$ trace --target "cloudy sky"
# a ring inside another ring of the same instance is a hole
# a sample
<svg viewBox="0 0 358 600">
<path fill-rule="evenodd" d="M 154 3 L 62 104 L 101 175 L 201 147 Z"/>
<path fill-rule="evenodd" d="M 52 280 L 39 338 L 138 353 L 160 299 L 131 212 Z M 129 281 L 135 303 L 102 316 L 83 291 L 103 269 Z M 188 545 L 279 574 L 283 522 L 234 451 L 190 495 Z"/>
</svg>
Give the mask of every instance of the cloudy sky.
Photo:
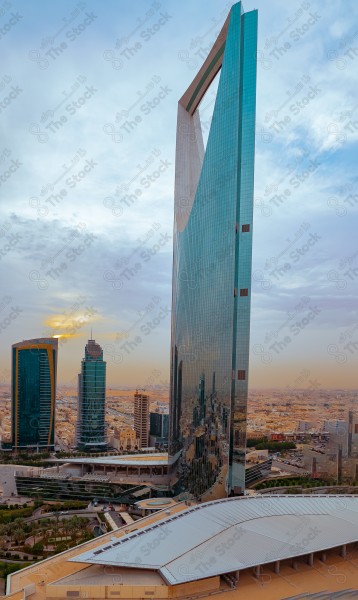
<svg viewBox="0 0 358 600">
<path fill-rule="evenodd" d="M 0 256 L 1 278 L 0 315 L 0 381 L 10 380 L 10 346 L 17 340 L 60 334 L 58 383 L 74 383 L 92 326 L 94 338 L 104 347 L 108 368 L 108 383 L 113 386 L 142 386 L 169 381 L 169 363 L 174 163 L 177 102 L 202 63 L 226 17 L 230 4 L 222 0 L 143 1 L 111 0 L 78 2 L 20 1 L 2 0 L 0 7 L 0 47 L 1 51 L 0 96 L 1 141 L 0 152 Z M 314 387 L 357 388 L 358 342 L 357 293 L 358 289 L 357 164 L 358 134 L 358 4 L 353 0 L 308 2 L 277 0 L 245 0 L 244 10 L 259 9 L 257 118 L 250 387 Z M 201 106 L 202 121 L 207 132 L 215 96 L 210 89 Z"/>
</svg>

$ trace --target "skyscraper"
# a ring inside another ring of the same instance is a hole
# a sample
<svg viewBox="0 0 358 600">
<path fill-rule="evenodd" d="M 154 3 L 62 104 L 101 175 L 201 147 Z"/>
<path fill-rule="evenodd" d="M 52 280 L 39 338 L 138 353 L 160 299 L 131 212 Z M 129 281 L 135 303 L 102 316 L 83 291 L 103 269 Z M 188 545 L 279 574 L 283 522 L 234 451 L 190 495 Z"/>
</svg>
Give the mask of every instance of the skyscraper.
<svg viewBox="0 0 358 600">
<path fill-rule="evenodd" d="M 165 413 L 154 412 L 150 412 L 149 417 L 149 445 L 152 447 L 156 447 L 167 448 L 168 444 L 168 436 L 169 418 L 169 414 Z"/>
<path fill-rule="evenodd" d="M 92 339 L 88 341 L 85 350 L 85 356 L 82 360 L 81 368 L 81 372 L 78 376 L 78 418 L 76 430 L 77 446 L 81 449 L 88 450 L 105 449 L 107 444 L 106 437 L 105 412 L 106 374 L 106 363 L 103 359 L 103 348 Z"/>
<path fill-rule="evenodd" d="M 164 438 L 168 437 L 168 425 L 169 415 L 166 413 L 150 412 L 149 418 L 150 422 L 150 434 L 157 437 Z"/>
<path fill-rule="evenodd" d="M 15 449 L 29 447 L 54 448 L 56 383 L 58 340 L 54 338 L 38 338 L 17 343 L 12 346 L 12 444 Z"/>
<path fill-rule="evenodd" d="M 140 393 L 137 391 L 134 395 L 134 429 L 139 439 L 141 444 L 141 448 L 145 448 L 148 447 L 149 421 L 149 396 L 145 394 Z"/>
<path fill-rule="evenodd" d="M 206 60 L 178 103 L 176 158 L 173 281 L 171 364 L 171 395 L 170 454 L 176 467 L 172 482 L 177 491 L 187 490 L 196 495 L 210 498 L 243 493 L 245 485 L 245 457 L 250 313 L 256 86 L 257 10 L 243 14 L 240 1 L 232 8 Z M 220 78 L 207 145 L 204 149 L 198 106 L 220 69 Z"/>
</svg>

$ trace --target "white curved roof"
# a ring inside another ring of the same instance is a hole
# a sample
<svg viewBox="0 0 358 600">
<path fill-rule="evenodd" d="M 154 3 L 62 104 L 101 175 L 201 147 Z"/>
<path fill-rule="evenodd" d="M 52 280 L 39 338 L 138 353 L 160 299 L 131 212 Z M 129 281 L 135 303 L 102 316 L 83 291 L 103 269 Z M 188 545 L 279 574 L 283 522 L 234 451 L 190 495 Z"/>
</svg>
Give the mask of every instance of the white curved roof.
<svg viewBox="0 0 358 600">
<path fill-rule="evenodd" d="M 61 459 L 61 462 L 68 463 L 76 463 L 96 465 L 121 466 L 136 466 L 140 467 L 145 466 L 167 466 L 169 461 L 168 457 L 168 453 L 150 453 L 146 454 L 120 455 L 112 455 L 101 457 L 92 457 L 88 458 L 84 457 Z"/>
<path fill-rule="evenodd" d="M 135 532 L 75 557 L 69 560 L 76 562 L 158 570 L 169 584 L 176 584 L 208 577 L 327 549 L 358 540 L 358 496 L 312 496 L 260 496 L 224 499 L 195 506 Z"/>
</svg>

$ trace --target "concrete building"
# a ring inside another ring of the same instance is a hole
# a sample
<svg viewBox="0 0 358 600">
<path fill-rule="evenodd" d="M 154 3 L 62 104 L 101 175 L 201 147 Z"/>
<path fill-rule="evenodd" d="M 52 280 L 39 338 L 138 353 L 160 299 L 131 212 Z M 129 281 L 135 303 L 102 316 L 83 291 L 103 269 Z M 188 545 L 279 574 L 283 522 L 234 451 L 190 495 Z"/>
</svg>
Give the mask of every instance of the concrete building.
<svg viewBox="0 0 358 600">
<path fill-rule="evenodd" d="M 136 433 L 137 437 L 140 441 L 140 447 L 144 448 L 148 447 L 149 443 L 149 396 L 145 394 L 141 393 L 137 391 L 134 395 L 134 429 Z"/>
<path fill-rule="evenodd" d="M 12 445 L 14 449 L 33 448 L 43 448 L 54 449 L 55 422 L 56 377 L 57 369 L 58 339 L 54 338 L 37 338 L 16 343 L 12 347 Z"/>
<path fill-rule="evenodd" d="M 85 458 L 81 457 L 61 460 L 57 466 L 48 468 L 22 467 L 15 470 L 15 478 L 18 495 L 50 499 L 77 499 L 90 500 L 95 497 L 106 502 L 119 502 L 125 504 L 132 504 L 140 498 L 169 495 L 168 472 L 170 465 L 167 454 L 154 453 L 142 454 L 110 456 Z"/>
<path fill-rule="evenodd" d="M 205 498 L 205 494 L 215 486 L 215 498 L 244 493 L 245 485 L 245 452 L 249 351 L 252 247 L 257 45 L 257 10 L 243 13 L 242 3 L 234 4 L 215 42 L 201 68 L 178 103 L 176 150 L 175 199 L 171 352 L 170 425 L 169 450 L 172 457 L 178 456 L 177 468 L 173 481 L 177 491 L 189 491 L 193 496 Z M 211 126 L 205 151 L 198 106 L 220 70 L 220 76 Z"/>
<path fill-rule="evenodd" d="M 136 432 L 132 428 L 128 427 L 122 427 L 124 428 L 114 430 L 112 435 L 109 440 L 109 445 L 113 448 L 122 452 L 128 451 L 131 452 L 138 451 L 141 446 L 140 440 L 138 437 Z"/>
</svg>

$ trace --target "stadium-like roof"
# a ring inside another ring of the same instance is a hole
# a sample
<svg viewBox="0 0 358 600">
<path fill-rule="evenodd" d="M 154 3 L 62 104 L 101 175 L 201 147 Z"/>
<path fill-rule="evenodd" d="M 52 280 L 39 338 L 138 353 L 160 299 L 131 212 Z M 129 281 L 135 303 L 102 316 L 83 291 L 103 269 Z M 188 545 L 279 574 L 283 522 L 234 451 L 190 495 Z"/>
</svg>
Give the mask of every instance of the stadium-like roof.
<svg viewBox="0 0 358 600">
<path fill-rule="evenodd" d="M 158 570 L 168 584 L 177 584 L 231 572 L 323 550 L 358 541 L 358 496 L 312 496 L 254 496 L 221 500 L 198 505 L 104 545 L 70 559 L 76 562 Z"/>
<path fill-rule="evenodd" d="M 164 466 L 168 465 L 168 453 L 153 453 L 151 454 L 116 455 L 112 455 L 101 457 L 92 457 L 88 458 L 84 457 L 61 459 L 61 462 L 68 463 L 74 463 L 115 466 L 135 466 L 139 467 L 144 466 Z"/>
</svg>

